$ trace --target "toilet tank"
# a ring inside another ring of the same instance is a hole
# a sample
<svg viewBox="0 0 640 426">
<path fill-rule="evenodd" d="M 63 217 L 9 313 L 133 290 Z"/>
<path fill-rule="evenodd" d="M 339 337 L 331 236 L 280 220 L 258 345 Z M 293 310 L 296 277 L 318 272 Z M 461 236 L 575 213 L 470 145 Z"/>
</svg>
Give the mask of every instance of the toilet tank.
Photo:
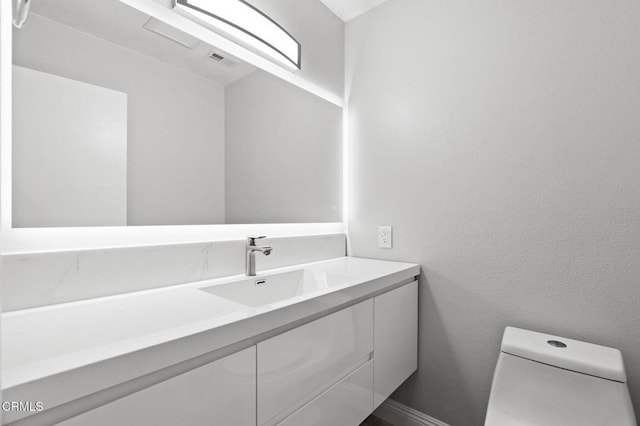
<svg viewBox="0 0 640 426">
<path fill-rule="evenodd" d="M 597 426 L 609 425 L 624 426 L 636 426 L 622 356 L 620 350 L 511 327 L 507 327 L 503 337 L 500 354 L 494 375 L 485 426 L 534 426 Z"/>
</svg>

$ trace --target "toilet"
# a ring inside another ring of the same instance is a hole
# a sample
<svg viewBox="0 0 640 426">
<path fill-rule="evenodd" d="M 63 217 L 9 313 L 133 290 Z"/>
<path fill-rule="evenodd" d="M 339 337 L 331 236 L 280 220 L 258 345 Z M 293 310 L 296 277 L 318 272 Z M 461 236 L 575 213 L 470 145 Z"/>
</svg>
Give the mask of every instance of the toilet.
<svg viewBox="0 0 640 426">
<path fill-rule="evenodd" d="M 504 333 L 499 356 L 493 379 L 485 426 L 637 426 L 628 387 L 621 351 L 616 349 L 507 326 Z"/>
</svg>

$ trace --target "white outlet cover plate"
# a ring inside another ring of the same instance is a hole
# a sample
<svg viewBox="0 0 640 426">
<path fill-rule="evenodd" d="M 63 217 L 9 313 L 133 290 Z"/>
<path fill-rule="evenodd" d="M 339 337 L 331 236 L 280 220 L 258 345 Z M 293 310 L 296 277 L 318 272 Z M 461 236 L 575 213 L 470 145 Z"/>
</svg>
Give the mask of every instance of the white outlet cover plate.
<svg viewBox="0 0 640 426">
<path fill-rule="evenodd" d="M 392 226 L 378 226 L 378 248 L 385 248 L 389 249 L 392 248 Z"/>
</svg>

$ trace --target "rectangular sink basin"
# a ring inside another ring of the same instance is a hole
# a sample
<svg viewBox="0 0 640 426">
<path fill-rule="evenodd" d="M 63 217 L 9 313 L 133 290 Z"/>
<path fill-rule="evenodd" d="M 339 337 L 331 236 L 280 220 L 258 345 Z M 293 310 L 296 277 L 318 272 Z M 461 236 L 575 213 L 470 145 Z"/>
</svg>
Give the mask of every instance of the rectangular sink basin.
<svg viewBox="0 0 640 426">
<path fill-rule="evenodd" d="M 239 281 L 199 289 L 205 292 L 248 306 L 256 308 L 269 305 L 293 298 L 319 292 L 347 284 L 349 279 L 345 276 L 335 275 L 308 269 L 303 269 L 284 273 L 254 277 Z"/>
</svg>

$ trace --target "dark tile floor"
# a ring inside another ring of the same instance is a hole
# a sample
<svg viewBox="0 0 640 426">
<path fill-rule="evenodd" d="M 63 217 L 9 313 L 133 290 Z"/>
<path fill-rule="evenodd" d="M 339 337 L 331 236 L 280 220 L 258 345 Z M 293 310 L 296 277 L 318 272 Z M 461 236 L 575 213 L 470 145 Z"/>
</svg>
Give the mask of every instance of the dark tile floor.
<svg viewBox="0 0 640 426">
<path fill-rule="evenodd" d="M 393 426 L 392 424 L 373 416 L 369 416 L 368 418 L 364 420 L 365 421 L 360 424 L 360 426 Z"/>
</svg>

